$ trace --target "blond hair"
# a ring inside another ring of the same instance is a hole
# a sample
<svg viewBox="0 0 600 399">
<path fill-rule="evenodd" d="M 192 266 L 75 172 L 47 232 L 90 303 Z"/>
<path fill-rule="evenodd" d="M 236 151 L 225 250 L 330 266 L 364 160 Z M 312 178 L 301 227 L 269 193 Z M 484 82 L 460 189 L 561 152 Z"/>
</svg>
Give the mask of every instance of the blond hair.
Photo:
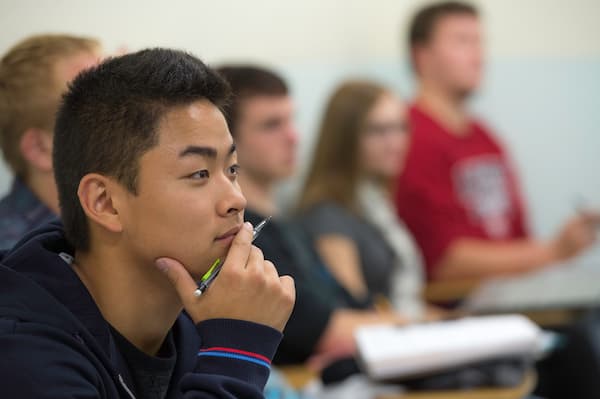
<svg viewBox="0 0 600 399">
<path fill-rule="evenodd" d="M 12 47 L 0 60 L 0 145 L 5 160 L 16 175 L 26 178 L 27 166 L 20 152 L 19 145 L 23 133 L 31 127 L 49 131 L 53 129 L 55 114 L 60 103 L 62 91 L 65 89 L 64 82 L 59 82 L 55 75 L 56 64 L 61 60 L 82 53 L 94 53 L 99 51 L 100 44 L 97 40 L 88 38 L 54 34 L 31 36 Z"/>
</svg>

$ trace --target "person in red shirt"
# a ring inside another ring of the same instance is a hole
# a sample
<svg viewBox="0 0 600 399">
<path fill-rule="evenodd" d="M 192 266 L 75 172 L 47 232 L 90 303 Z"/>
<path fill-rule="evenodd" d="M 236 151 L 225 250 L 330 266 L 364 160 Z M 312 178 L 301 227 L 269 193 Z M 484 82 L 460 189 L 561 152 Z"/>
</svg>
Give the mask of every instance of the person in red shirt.
<svg viewBox="0 0 600 399">
<path fill-rule="evenodd" d="M 600 222 L 600 214 L 586 212 L 570 219 L 553 239 L 542 241 L 528 236 L 524 206 L 516 175 L 506 151 L 486 126 L 469 115 L 465 102 L 477 88 L 481 80 L 483 59 L 481 28 L 477 10 L 472 5 L 456 2 L 446 2 L 428 6 L 417 13 L 410 26 L 409 41 L 413 65 L 418 81 L 417 97 L 409 112 L 409 118 L 412 140 L 405 168 L 398 181 L 395 198 L 399 216 L 403 219 L 413 234 L 424 254 L 429 279 L 443 280 L 448 279 L 481 278 L 528 271 L 575 256 L 593 243 L 596 237 L 595 228 Z"/>
</svg>

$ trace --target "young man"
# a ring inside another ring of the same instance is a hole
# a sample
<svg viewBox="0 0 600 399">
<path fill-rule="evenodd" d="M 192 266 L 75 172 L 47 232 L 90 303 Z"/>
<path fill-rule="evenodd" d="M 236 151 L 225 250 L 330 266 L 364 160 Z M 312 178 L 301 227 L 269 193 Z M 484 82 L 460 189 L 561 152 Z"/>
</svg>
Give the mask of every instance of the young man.
<svg viewBox="0 0 600 399">
<path fill-rule="evenodd" d="M 15 176 L 11 191 L 0 202 L 0 249 L 9 249 L 26 232 L 55 217 L 59 210 L 57 194 L 52 169 L 52 134 L 55 116 L 60 100 L 61 94 L 67 89 L 67 82 L 71 81 L 80 71 L 97 63 L 100 57 L 100 45 L 95 39 L 63 35 L 41 35 L 31 37 L 20 42 L 8 51 L 0 61 L 0 145 L 5 159 Z"/>
<path fill-rule="evenodd" d="M 296 166 L 296 146 L 298 137 L 293 117 L 294 105 L 284 80 L 272 72 L 258 67 L 241 65 L 220 67 L 218 71 L 229 81 L 234 93 L 234 100 L 227 109 L 226 114 L 230 130 L 235 138 L 239 153 L 240 170 L 240 184 L 248 202 L 245 218 L 255 224 L 267 216 L 274 216 L 256 242 L 267 258 L 274 261 L 280 274 L 289 274 L 294 277 L 298 294 L 296 303 L 275 360 L 278 363 L 302 363 L 308 360 L 316 367 L 321 367 L 336 359 L 353 355 L 355 351 L 353 333 L 355 327 L 369 323 L 399 322 L 402 318 L 392 313 L 380 313 L 373 311 L 368 300 L 360 304 L 329 275 L 309 241 L 297 227 L 281 220 L 275 200 L 274 191 L 276 185 L 293 174 Z"/>
<path fill-rule="evenodd" d="M 484 125 L 474 120 L 468 113 L 466 102 L 479 85 L 482 73 L 483 57 L 481 28 L 477 10 L 469 5 L 457 2 L 445 2 L 428 6 L 417 13 L 410 27 L 409 42 L 413 65 L 418 81 L 417 97 L 410 111 L 412 144 L 404 171 L 398 182 L 396 201 L 399 215 L 412 231 L 424 254 L 430 279 L 448 279 L 479 278 L 531 270 L 575 256 L 595 241 L 595 226 L 600 222 L 600 215 L 591 213 L 577 216 L 568 221 L 558 235 L 552 240 L 540 241 L 527 236 L 523 202 L 514 171 L 505 150 Z"/>
<path fill-rule="evenodd" d="M 53 160 L 64 228 L 55 223 L 32 232 L 5 256 L 0 267 L 0 397 L 29 398 L 260 398 L 270 365 L 295 299 L 293 279 L 279 276 L 273 264 L 264 260 L 261 251 L 251 245 L 252 225 L 242 223 L 246 202 L 238 186 L 236 149 L 220 109 L 230 93 L 226 82 L 191 54 L 156 48 L 112 59 L 79 75 L 72 84 L 59 111 L 54 135 Z M 224 265 L 215 282 L 200 296 L 195 296 L 197 282 L 218 258 Z"/>
</svg>

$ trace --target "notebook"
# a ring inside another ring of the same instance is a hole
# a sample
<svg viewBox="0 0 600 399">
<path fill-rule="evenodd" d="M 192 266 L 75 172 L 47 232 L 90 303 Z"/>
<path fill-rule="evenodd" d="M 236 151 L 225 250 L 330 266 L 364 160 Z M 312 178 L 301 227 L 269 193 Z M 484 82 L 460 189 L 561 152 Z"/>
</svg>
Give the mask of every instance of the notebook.
<svg viewBox="0 0 600 399">
<path fill-rule="evenodd" d="M 355 333 L 361 367 L 372 379 L 381 380 L 424 375 L 490 359 L 520 356 L 533 358 L 540 350 L 544 338 L 541 330 L 526 317 L 519 315 L 473 317 L 456 320 L 406 326 L 381 325 L 360 327 Z"/>
</svg>

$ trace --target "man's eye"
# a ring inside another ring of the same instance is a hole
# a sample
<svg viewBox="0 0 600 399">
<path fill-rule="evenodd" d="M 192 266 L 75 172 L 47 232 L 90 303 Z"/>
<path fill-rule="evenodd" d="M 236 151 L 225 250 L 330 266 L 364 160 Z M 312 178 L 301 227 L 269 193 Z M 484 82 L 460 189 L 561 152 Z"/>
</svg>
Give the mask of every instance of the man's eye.
<svg viewBox="0 0 600 399">
<path fill-rule="evenodd" d="M 228 173 L 232 176 L 236 176 L 239 174 L 240 166 L 237 164 L 233 165 L 228 168 Z"/>
<path fill-rule="evenodd" d="M 206 179 L 209 178 L 209 174 L 208 170 L 201 170 L 197 171 L 188 176 L 189 178 L 198 180 L 202 179 Z"/>
</svg>

